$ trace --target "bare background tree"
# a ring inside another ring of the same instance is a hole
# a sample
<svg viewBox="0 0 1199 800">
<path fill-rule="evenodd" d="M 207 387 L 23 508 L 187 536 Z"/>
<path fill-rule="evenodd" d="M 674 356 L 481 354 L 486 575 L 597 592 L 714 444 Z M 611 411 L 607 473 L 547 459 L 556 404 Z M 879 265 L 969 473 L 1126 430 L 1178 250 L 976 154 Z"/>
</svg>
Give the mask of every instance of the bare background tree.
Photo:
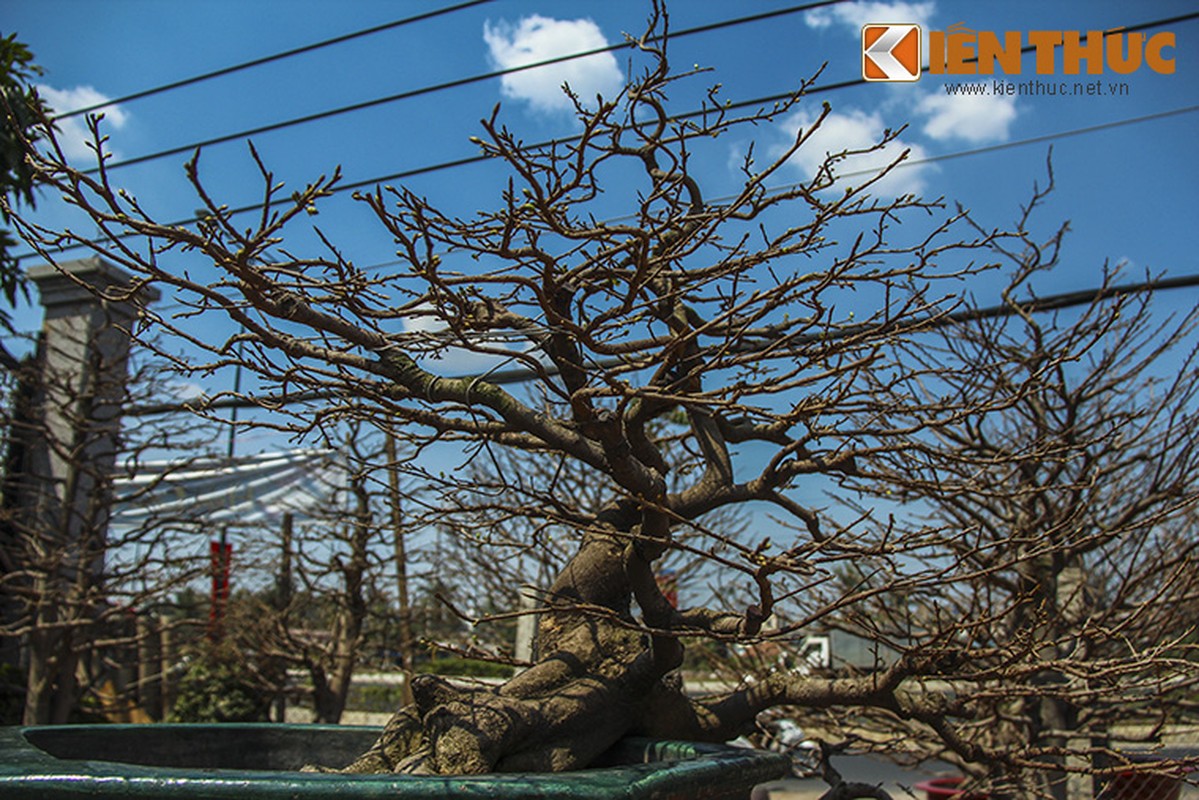
<svg viewBox="0 0 1199 800">
<path fill-rule="evenodd" d="M 8 660 L 24 674 L 24 710 L 21 719 L 27 724 L 63 723 L 84 712 L 129 718 L 131 714 L 162 716 L 160 677 L 162 659 L 148 654 L 165 634 L 157 616 L 169 606 L 172 595 L 205 573 L 207 561 L 198 547 L 189 552 L 173 543 L 176 530 L 160 519 L 152 525 L 109 526 L 114 477 L 148 452 L 192 454 L 208 446 L 216 432 L 208 426 L 161 420 L 127 420 L 119 435 L 103 409 L 140 404 L 170 391 L 163 381 L 170 375 L 157 360 L 137 360 L 125 384 L 111 374 L 112 364 L 97 364 L 91 372 L 71 359 L 70 354 L 92 352 L 98 360 L 106 350 L 60 332 L 44 338 L 16 372 L 5 417 L 7 440 L 0 542 L 0 591 L 4 612 L 0 633 Z"/>
<path fill-rule="evenodd" d="M 386 574 L 393 569 L 392 548 L 384 545 L 405 533 L 390 527 L 388 485 L 375 474 L 389 469 L 381 447 L 370 447 L 356 425 L 350 424 L 346 439 L 338 444 L 348 468 L 342 471 L 345 485 L 328 487 L 328 505 L 310 510 L 303 520 L 285 516 L 280 533 L 258 531 L 255 538 L 262 542 L 251 555 L 251 578 L 257 570 L 260 584 L 275 582 L 273 590 L 245 598 L 241 623 L 229 630 L 242 652 L 253 653 L 258 661 L 277 665 L 274 691 L 286 690 L 287 669 L 298 669 L 306 673 L 314 722 L 337 723 L 345 710 L 355 669 L 364 665 L 370 652 L 384 648 L 380 615 L 397 616 L 394 599 L 382 592 Z"/>
<path fill-rule="evenodd" d="M 893 524 L 878 513 L 899 503 L 915 513 L 895 514 L 911 527 L 896 538 L 915 543 L 901 571 L 881 560 L 858 565 L 842 593 L 860 593 L 905 579 L 919 563 L 926 577 L 901 602 L 880 593 L 845 620 L 862 635 L 902 648 L 916 642 L 939 642 L 968 656 L 949 681 L 958 703 L 972 711 L 975 721 L 949 737 L 922 725 L 891 728 L 910 749 L 956 762 L 973 775 L 1025 791 L 1067 796 L 1068 772 L 1116 762 L 1115 742 L 1159 743 L 1164 730 L 1196 723 L 1189 699 L 1195 695 L 1195 507 L 1199 468 L 1196 450 L 1196 312 L 1164 317 L 1154 314 L 1151 294 L 1118 294 L 1113 273 L 1104 273 L 1103 291 L 1083 307 L 1034 316 L 1030 280 L 1057 261 L 1062 232 L 1040 246 L 1027 239 L 1008 255 L 1015 264 L 1002 315 L 978 315 L 901 347 L 898 356 L 911 366 L 909 391 L 959 412 L 954 422 L 909 438 L 909 446 L 878 459 L 851 485 L 862 494 L 855 510 L 879 524 Z M 890 421 L 892 428 L 914 427 L 915 422 Z"/>
<path fill-rule="evenodd" d="M 495 520 L 526 516 L 531 497 L 575 538 L 569 559 L 540 594 L 537 662 L 499 687 L 465 689 L 429 675 L 413 681 L 414 702 L 400 709 L 377 744 L 352 770 L 459 773 L 581 768 L 629 733 L 720 742 L 737 736 L 769 707 L 792 706 L 912 730 L 989 778 L 997 792 L 1052 784 L 1067 757 L 1089 757 L 1106 712 L 1147 685 L 1185 689 L 1195 676 L 1183 630 L 1147 642 L 1124 638 L 1130 627 L 1189 597 L 1190 547 L 1161 547 L 1192 501 L 1190 361 L 1163 411 L 1128 417 L 1136 363 L 1172 366 L 1168 350 L 1149 346 L 1135 362 L 1114 346 L 1105 378 L 1074 378 L 1070 366 L 1127 326 L 1103 304 L 1063 331 L 1018 314 L 1022 326 L 979 319 L 940 339 L 962 303 L 959 280 L 994 268 L 1003 251 L 1032 241 L 1022 222 L 1012 234 L 977 230 L 936 202 L 872 197 L 872 187 L 896 165 L 849 189 L 835 175 L 849 152 L 831 154 L 808 182 L 776 192 L 766 188 L 825 116 L 764 165 L 746 157 L 742 189 L 730 200 L 712 204 L 700 188 L 712 138 L 785 115 L 804 94 L 775 108 L 735 117 L 713 93 L 705 114 L 672 120 L 666 96 L 675 81 L 661 52 L 644 39 L 648 69 L 617 98 L 576 104 L 581 136 L 550 147 L 527 147 L 492 114 L 477 141 L 511 176 L 496 208 L 460 218 L 407 190 L 381 187 L 359 198 L 393 237 L 403 264 L 388 274 L 366 273 L 330 241 L 318 255 L 290 252 L 280 242 L 338 183 L 336 173 L 289 194 L 260 160 L 265 206 L 251 222 L 237 221 L 201 182 L 197 157 L 187 169 L 208 215 L 195 225 L 162 225 L 100 173 L 83 175 L 52 148 L 28 152 L 39 174 L 101 229 L 88 238 L 18 219 L 19 230 L 49 259 L 60 244 L 84 243 L 142 280 L 192 304 L 187 314 L 152 321 L 201 353 L 196 369 L 238 362 L 256 375 L 271 426 L 315 435 L 350 418 L 372 426 L 423 454 L 445 447 L 463 462 L 511 449 L 583 470 L 610 492 L 595 509 L 502 467 L 488 485 Z M 818 623 L 854 626 L 892 647 L 898 656 L 869 674 L 832 677 L 779 670 L 717 695 L 691 697 L 676 678 L 687 641 L 749 642 L 792 636 Z M 745 585 L 750 600 L 736 607 L 671 606 L 656 580 L 655 565 L 680 553 L 704 559 Z M 485 373 L 461 378 L 438 369 L 448 347 L 528 370 L 528 383 L 512 389 Z M 758 528 L 742 538 L 702 522 L 713 511 L 756 504 L 790 520 L 790 529 L 756 516 Z M 840 486 L 882 494 L 853 516 L 824 511 L 825 491 Z M 1082 577 L 1120 569 L 1137 577 L 1092 605 Z M 1147 425 L 1164 440 L 1187 442 L 1164 453 L 1110 447 Z M 242 332 L 218 343 L 194 327 L 212 317 L 232 319 Z M 440 488 L 479 492 L 478 476 L 448 469 Z M 1083 701 L 1102 711 L 1074 725 L 1054 718 Z M 1160 550 L 1172 572 L 1152 578 L 1140 554 Z M 637 185 L 613 201 L 601 187 L 630 179 Z M 211 271 L 181 269 L 175 263 L 194 251 Z M 317 400 L 294 412 L 283 404 L 297 394 Z M 404 329 L 414 319 L 440 330 L 436 336 Z M 1013 288 L 1041 263 L 1022 259 Z M 1161 473 L 1146 484 L 1136 473 L 1146 463 Z M 909 512 L 893 501 L 909 496 L 923 500 Z M 1153 495 L 1128 498 L 1125 480 Z M 1093 404 L 1099 417 L 1076 417 Z"/>
</svg>

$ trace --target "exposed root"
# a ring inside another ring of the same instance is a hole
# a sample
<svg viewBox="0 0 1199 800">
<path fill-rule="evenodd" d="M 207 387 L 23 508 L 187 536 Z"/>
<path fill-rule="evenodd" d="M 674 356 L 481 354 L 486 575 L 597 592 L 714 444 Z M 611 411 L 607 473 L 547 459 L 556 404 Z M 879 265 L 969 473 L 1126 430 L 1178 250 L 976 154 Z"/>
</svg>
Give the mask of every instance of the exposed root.
<svg viewBox="0 0 1199 800">
<path fill-rule="evenodd" d="M 538 632 L 543 654 L 534 666 L 498 687 L 466 687 L 429 675 L 413 679 L 414 703 L 396 713 L 374 746 L 343 771 L 356 773 L 475 774 L 494 772 L 549 772 L 585 768 L 626 735 L 676 731 L 687 738 L 709 740 L 724 733 L 704 708 L 685 697 L 679 681 L 666 678 L 681 663 L 682 649 L 673 637 L 647 635 L 634 626 L 628 603 L 634 592 L 649 621 L 669 622 L 664 600 L 654 596 L 657 587 L 643 559 L 615 537 L 597 537 L 586 542 L 549 592 L 551 609 L 543 615 Z"/>
<path fill-rule="evenodd" d="M 584 619 L 559 640 L 564 648 L 543 658 L 538 664 L 499 687 L 462 687 L 432 676 L 419 676 L 413 683 L 415 703 L 397 712 L 373 747 L 343 771 L 352 773 L 402 772 L 407 773 L 464 774 L 523 771 L 560 771 L 585 767 L 622 737 L 639 729 L 649 695 L 663 690 L 659 670 L 648 642 L 637 632 L 613 622 Z"/>
</svg>

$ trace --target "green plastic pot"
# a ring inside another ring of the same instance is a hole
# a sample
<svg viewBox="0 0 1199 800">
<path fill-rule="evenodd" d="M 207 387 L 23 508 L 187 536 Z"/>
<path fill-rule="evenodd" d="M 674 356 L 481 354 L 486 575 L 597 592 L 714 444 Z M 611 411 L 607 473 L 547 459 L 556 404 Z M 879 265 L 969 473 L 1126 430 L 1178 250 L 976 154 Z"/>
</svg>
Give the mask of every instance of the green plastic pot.
<svg viewBox="0 0 1199 800">
<path fill-rule="evenodd" d="M 595 768 L 573 772 L 446 777 L 387 775 L 358 776 L 298 772 L 303 764 L 318 759 L 326 765 L 347 764 L 374 741 L 380 729 L 370 727 L 278 724 L 160 725 L 79 725 L 0 728 L 0 798 L 7 800 L 49 800 L 95 798 L 266 800 L 312 800 L 328 798 L 411 800 L 458 797 L 507 799 L 562 798 L 698 798 L 746 800 L 755 784 L 784 777 L 790 767 L 785 755 L 718 745 L 638 739 L 620 741 Z"/>
</svg>

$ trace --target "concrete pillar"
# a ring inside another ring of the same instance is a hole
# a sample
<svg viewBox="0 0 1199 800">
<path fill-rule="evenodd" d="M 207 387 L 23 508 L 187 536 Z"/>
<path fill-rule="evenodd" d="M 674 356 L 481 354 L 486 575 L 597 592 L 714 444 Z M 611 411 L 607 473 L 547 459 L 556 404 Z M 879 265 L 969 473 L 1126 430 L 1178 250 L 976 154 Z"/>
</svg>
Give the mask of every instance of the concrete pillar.
<svg viewBox="0 0 1199 800">
<path fill-rule="evenodd" d="M 157 299 L 157 290 L 135 287 L 127 273 L 97 257 L 54 265 L 31 267 L 27 276 L 37 286 L 45 314 L 38 348 L 41 362 L 38 410 L 41 442 L 28 442 L 24 472 L 34 483 L 39 522 L 68 542 L 81 542 L 96 536 L 95 546 L 102 546 L 111 498 L 107 484 L 119 450 L 120 417 L 125 391 L 131 328 L 142 304 Z M 101 550 L 94 568 L 98 573 L 103 567 Z"/>
<path fill-rule="evenodd" d="M 0 608 L 6 619 L 18 618 L 29 628 L 20 659 L 27 669 L 26 723 L 66 720 L 76 696 L 76 671 L 90 646 L 89 632 L 79 623 L 90 618 L 103 593 L 104 550 L 111 499 L 110 477 L 120 446 L 119 437 L 132 327 L 143 304 L 158 298 L 156 290 L 138 287 L 125 272 L 97 257 L 31 268 L 26 274 L 38 289 L 45 314 L 35 357 L 20 366 L 18 391 L 14 406 L 3 497 L 4 523 L 0 533 L 1 569 L 28 572 L 25 585 Z"/>
<path fill-rule="evenodd" d="M 523 613 L 517 619 L 516 637 L 514 654 L 515 660 L 529 662 L 535 661 L 537 654 L 536 634 L 540 615 L 534 612 L 540 605 L 539 592 L 535 586 L 523 585 L 520 590 L 519 601 L 519 608 Z"/>
</svg>

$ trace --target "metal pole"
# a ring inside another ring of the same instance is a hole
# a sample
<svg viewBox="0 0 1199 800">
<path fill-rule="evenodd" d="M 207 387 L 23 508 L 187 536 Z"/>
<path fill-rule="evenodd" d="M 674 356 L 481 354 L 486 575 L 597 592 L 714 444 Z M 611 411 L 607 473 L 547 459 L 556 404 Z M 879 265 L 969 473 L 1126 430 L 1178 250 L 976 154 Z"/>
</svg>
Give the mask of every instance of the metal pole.
<svg viewBox="0 0 1199 800">
<path fill-rule="evenodd" d="M 212 566 L 214 571 L 213 584 L 212 609 L 210 615 L 210 638 L 216 641 L 221 638 L 223 618 L 226 610 L 225 606 L 229 597 L 230 567 L 230 558 L 228 538 L 228 526 L 224 524 L 219 527 L 218 540 Z M 232 470 L 235 454 L 238 412 L 239 407 L 235 405 L 230 410 L 230 423 L 226 457 L 228 465 Z M 243 343 L 239 340 L 237 348 L 237 362 L 235 366 L 233 394 L 236 398 L 241 388 Z"/>
</svg>

